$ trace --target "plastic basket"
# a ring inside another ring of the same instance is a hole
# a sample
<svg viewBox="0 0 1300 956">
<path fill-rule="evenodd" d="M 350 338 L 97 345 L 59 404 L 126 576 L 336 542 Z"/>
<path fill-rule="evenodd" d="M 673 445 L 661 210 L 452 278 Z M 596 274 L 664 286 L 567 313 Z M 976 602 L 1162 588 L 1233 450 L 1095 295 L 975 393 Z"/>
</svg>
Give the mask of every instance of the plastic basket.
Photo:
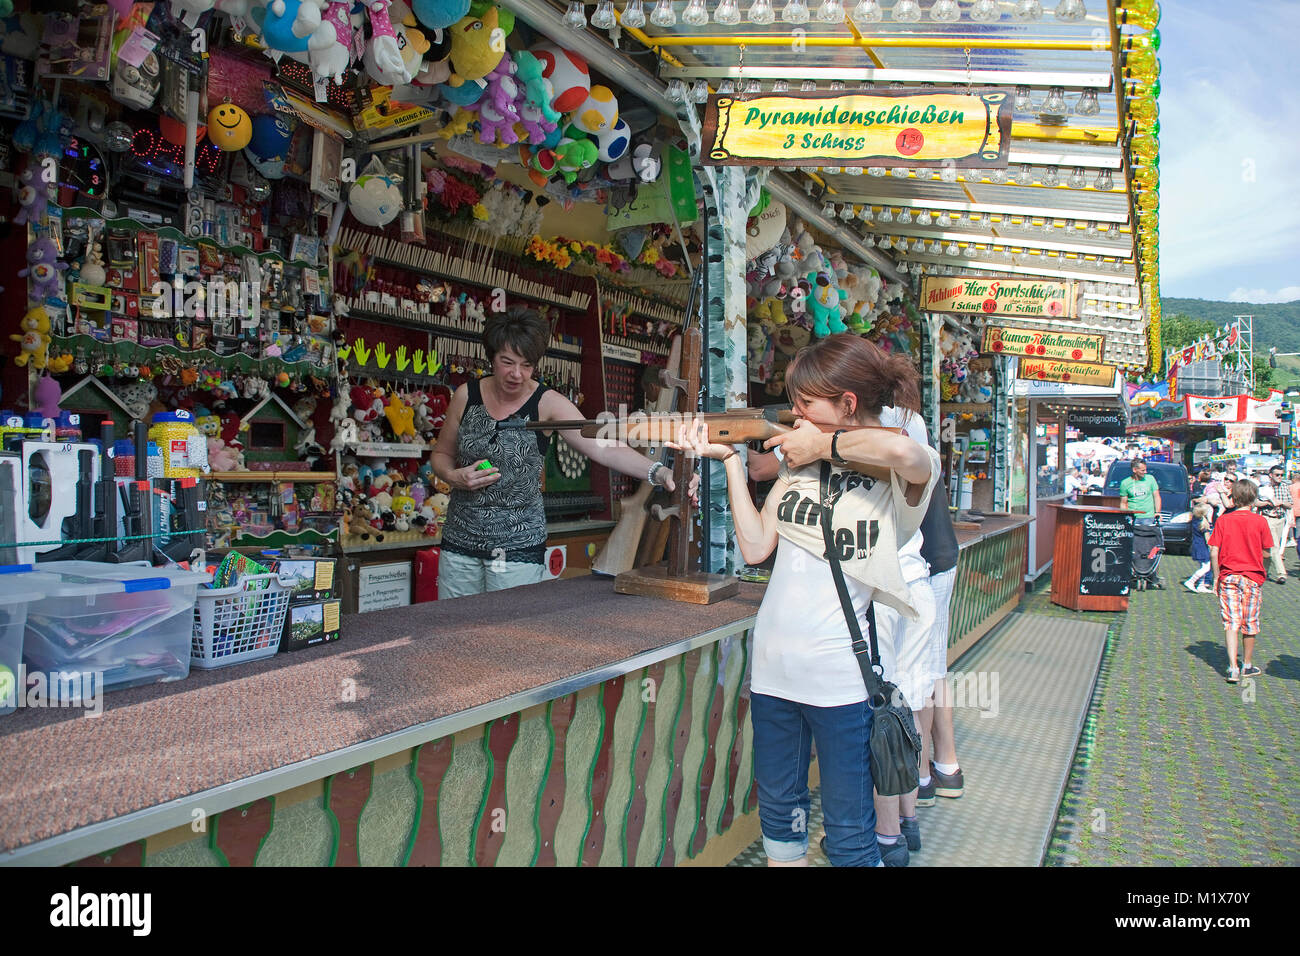
<svg viewBox="0 0 1300 956">
<path fill-rule="evenodd" d="M 236 586 L 222 589 L 199 589 L 194 615 L 191 661 L 192 667 L 213 668 L 270 657 L 277 653 L 292 590 L 284 585 L 275 573 L 244 576 Z"/>
</svg>

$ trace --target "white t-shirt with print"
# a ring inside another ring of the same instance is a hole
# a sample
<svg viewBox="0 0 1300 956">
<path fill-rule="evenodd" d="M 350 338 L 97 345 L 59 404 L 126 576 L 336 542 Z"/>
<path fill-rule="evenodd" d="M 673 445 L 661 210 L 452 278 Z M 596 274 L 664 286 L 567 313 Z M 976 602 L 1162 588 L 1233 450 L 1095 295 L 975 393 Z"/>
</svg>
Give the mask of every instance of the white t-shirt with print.
<svg viewBox="0 0 1300 956">
<path fill-rule="evenodd" d="M 861 702 L 867 697 L 861 673 L 851 649 L 851 639 L 825 552 L 820 522 L 820 461 L 792 471 L 783 463 L 780 477 L 789 483 L 777 507 L 778 543 L 773 572 L 756 621 L 751 691 L 824 708 Z M 927 447 L 931 473 L 917 505 L 908 505 L 905 496 L 907 483 L 896 476 L 889 483 L 837 467 L 832 470 L 832 489 L 845 488 L 833 510 L 833 530 L 842 546 L 841 563 L 848 592 L 860 619 L 872 600 L 889 604 L 911 619 L 916 617 L 909 587 L 900 564 L 898 540 L 908 541 L 918 531 L 940 471 L 938 453 Z"/>
</svg>

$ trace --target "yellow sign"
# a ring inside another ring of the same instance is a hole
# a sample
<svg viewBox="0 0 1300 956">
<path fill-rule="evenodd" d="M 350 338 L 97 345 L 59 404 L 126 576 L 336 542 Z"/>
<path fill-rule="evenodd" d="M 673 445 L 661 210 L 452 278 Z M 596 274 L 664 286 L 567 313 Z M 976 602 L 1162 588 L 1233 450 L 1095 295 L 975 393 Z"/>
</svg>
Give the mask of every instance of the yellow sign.
<svg viewBox="0 0 1300 956">
<path fill-rule="evenodd" d="M 872 93 L 805 93 L 761 94 L 742 98 L 712 94 L 707 102 L 703 131 L 702 162 L 709 165 L 771 165 L 792 166 L 814 164 L 861 166 L 875 165 L 987 167 L 1006 167 L 1010 135 L 1012 91 L 996 89 L 974 92 L 961 90 Z"/>
<path fill-rule="evenodd" d="M 1070 384 L 1108 387 L 1114 385 L 1116 369 L 1113 365 L 1095 363 L 1021 357 L 1019 360 L 1017 377 L 1024 380 L 1060 382 Z"/>
<path fill-rule="evenodd" d="M 1038 330 L 1003 327 L 990 325 L 985 328 L 982 352 L 989 353 L 1090 362 L 1100 362 L 1103 356 L 1104 336 L 1094 334 Z"/>
<path fill-rule="evenodd" d="M 921 308 L 930 311 L 952 313 L 1056 318 L 1076 316 L 1075 283 L 966 276 L 942 277 L 927 276 L 922 281 Z"/>
</svg>

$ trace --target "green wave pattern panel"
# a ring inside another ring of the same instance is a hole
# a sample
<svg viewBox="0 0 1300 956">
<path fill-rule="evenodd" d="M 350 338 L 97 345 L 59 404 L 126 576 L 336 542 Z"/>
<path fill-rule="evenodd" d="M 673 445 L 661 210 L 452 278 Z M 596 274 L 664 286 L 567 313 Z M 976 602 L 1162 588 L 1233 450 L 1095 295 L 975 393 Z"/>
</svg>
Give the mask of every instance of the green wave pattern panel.
<svg viewBox="0 0 1300 956">
<path fill-rule="evenodd" d="M 646 714 L 645 687 L 644 682 L 646 671 L 629 673 L 623 685 L 623 691 L 613 718 L 609 790 L 604 804 L 605 836 L 599 859 L 600 866 L 626 866 L 626 839 L 627 813 L 635 786 L 634 768 L 637 743 Z"/>
<path fill-rule="evenodd" d="M 285 807 L 277 806 L 273 826 L 257 857 L 256 866 L 327 866 L 335 849 L 336 833 L 333 818 L 326 808 L 322 795 Z"/>
<path fill-rule="evenodd" d="M 710 708 L 716 692 L 716 677 L 718 661 L 718 647 L 716 643 L 700 649 L 702 653 L 691 691 L 691 704 L 687 746 L 681 761 L 682 787 L 679 809 L 673 834 L 674 864 L 694 855 L 692 847 L 699 821 L 701 800 L 700 783 L 704 763 L 709 751 L 707 736 Z"/>
<path fill-rule="evenodd" d="M 360 818 L 359 831 L 359 857 L 361 866 L 400 866 L 404 863 L 409 839 L 417 810 L 416 789 L 411 779 L 409 763 L 375 776 L 372 785 L 370 798 Z"/>
<path fill-rule="evenodd" d="M 540 792 L 549 762 L 551 739 L 547 724 L 546 707 L 531 709 L 529 718 L 520 722 L 518 735 L 510 754 L 506 770 L 506 829 L 495 866 L 530 866 L 538 856 L 538 833 L 537 820 Z"/>
<path fill-rule="evenodd" d="M 223 865 L 217 854 L 210 847 L 206 833 L 195 834 L 195 839 L 161 851 L 150 852 L 145 858 L 145 867 L 219 867 Z"/>
<path fill-rule="evenodd" d="M 716 767 L 708 798 L 706 818 L 709 838 L 718 835 L 730 826 L 735 814 L 726 813 L 733 799 L 733 756 L 738 736 L 741 698 L 740 691 L 746 668 L 746 647 L 745 634 L 724 638 L 720 643 L 720 651 L 722 672 L 719 691 L 723 694 L 722 721 L 715 739 L 711 742 L 716 760 Z"/>
<path fill-rule="evenodd" d="M 568 728 L 566 741 L 564 806 L 557 824 L 554 841 L 556 866 L 579 866 L 582 855 L 582 847 L 591 821 L 591 781 L 603 728 L 601 701 L 604 685 L 595 685 L 579 692 L 572 720 Z"/>
<path fill-rule="evenodd" d="M 442 844 L 442 866 L 471 866 L 475 827 L 488 783 L 488 766 L 482 743 L 484 726 L 480 725 L 455 735 L 453 754 L 440 788 L 438 798 L 438 820 Z M 424 803 L 428 807 L 428 794 Z"/>
<path fill-rule="evenodd" d="M 655 689 L 655 698 L 650 710 L 649 718 L 653 725 L 652 755 L 643 785 L 646 793 L 645 820 L 633 860 L 636 866 L 658 866 L 665 843 L 668 789 L 674 771 L 674 731 L 683 700 L 684 674 L 684 655 L 667 661 L 663 677 Z"/>
</svg>

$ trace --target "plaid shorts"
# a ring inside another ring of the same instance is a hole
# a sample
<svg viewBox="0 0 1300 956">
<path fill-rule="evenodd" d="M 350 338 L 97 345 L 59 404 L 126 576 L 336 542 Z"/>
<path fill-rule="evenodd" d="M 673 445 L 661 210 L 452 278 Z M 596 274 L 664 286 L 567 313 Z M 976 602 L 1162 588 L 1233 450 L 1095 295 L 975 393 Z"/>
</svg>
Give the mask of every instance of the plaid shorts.
<svg viewBox="0 0 1300 956">
<path fill-rule="evenodd" d="M 1222 578 L 1219 585 L 1219 597 L 1222 620 L 1225 627 L 1237 629 L 1244 635 L 1256 635 L 1260 632 L 1259 620 L 1262 597 L 1262 585 L 1243 575 L 1233 574 Z"/>
</svg>

